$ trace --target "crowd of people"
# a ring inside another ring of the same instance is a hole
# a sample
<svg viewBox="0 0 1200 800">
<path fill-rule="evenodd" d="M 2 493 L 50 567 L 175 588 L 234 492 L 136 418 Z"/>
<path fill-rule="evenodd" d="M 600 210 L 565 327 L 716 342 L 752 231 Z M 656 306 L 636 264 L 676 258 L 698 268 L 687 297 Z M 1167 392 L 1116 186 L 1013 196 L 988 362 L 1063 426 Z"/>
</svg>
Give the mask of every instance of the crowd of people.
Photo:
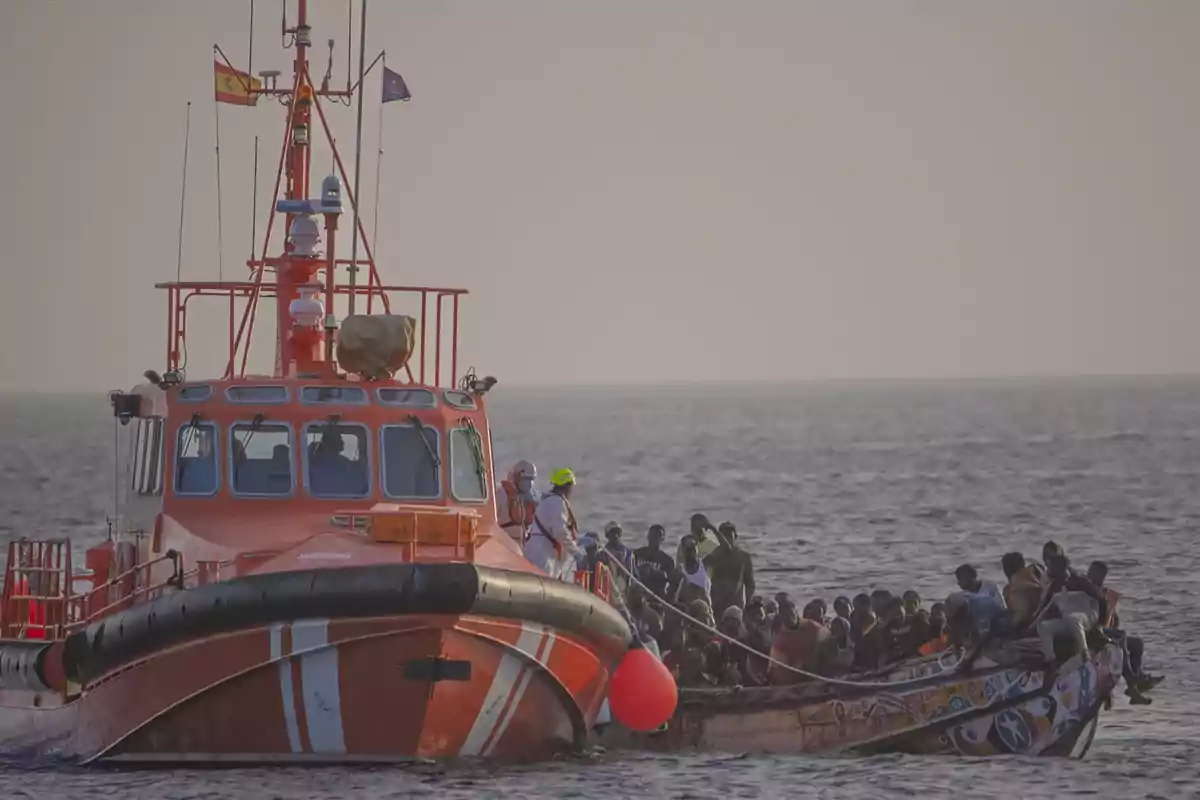
<svg viewBox="0 0 1200 800">
<path fill-rule="evenodd" d="M 1084 575 L 1074 570 L 1060 545 L 1047 541 L 1040 561 L 1028 561 L 1021 552 L 1006 553 L 999 564 L 1007 580 L 1002 587 L 982 577 L 973 565 L 963 564 L 955 572 L 957 587 L 945 600 L 926 606 L 919 594 L 911 589 L 896 595 L 884 589 L 835 598 L 831 606 L 818 597 L 801 606 L 785 591 L 767 599 L 756 592 L 752 555 L 740 545 L 736 526 L 728 521 L 715 526 L 704 513 L 693 515 L 673 557 L 664 548 L 667 530 L 659 524 L 649 526 L 644 547 L 627 547 L 623 526 L 614 521 L 605 525 L 603 545 L 595 534 L 580 532 L 569 501 L 576 480 L 571 470 L 559 469 L 550 476 L 551 491 L 539 496 L 533 486 L 537 470 L 528 462 L 517 462 L 499 488 L 502 525 L 522 541 L 527 559 L 550 575 L 565 580 L 599 581 L 602 572 L 610 576 L 642 641 L 656 651 L 682 686 L 755 686 L 795 684 L 821 676 L 871 675 L 906 659 L 934 655 L 954 646 L 966 652 L 959 668 L 970 670 L 980 654 L 1010 642 L 1037 637 L 1043 667 L 1051 674 L 1070 656 L 1119 640 L 1125 644 L 1124 676 L 1131 704 L 1151 703 L 1145 693 L 1162 679 L 1143 672 L 1143 641 L 1122 631 L 1116 610 L 1120 595 L 1106 585 L 1108 566 L 1095 560 Z"/>
</svg>

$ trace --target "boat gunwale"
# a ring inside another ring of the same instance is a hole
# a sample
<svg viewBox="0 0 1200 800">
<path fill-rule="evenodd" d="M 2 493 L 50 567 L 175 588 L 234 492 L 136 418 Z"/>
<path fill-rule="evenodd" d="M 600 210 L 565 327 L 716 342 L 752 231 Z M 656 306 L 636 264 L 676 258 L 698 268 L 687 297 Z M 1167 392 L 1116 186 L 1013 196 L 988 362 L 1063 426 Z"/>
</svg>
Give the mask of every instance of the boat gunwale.
<svg viewBox="0 0 1200 800">
<path fill-rule="evenodd" d="M 84 686 L 109 672 L 166 647 L 209 636 L 305 618 L 356 619 L 424 614 L 465 615 L 536 622 L 623 651 L 632 638 L 627 623 L 616 609 L 583 588 L 538 574 L 458 562 L 418 562 L 398 564 L 363 565 L 253 574 L 176 592 L 113 614 L 69 635 L 63 642 L 63 665 L 68 679 Z"/>
</svg>

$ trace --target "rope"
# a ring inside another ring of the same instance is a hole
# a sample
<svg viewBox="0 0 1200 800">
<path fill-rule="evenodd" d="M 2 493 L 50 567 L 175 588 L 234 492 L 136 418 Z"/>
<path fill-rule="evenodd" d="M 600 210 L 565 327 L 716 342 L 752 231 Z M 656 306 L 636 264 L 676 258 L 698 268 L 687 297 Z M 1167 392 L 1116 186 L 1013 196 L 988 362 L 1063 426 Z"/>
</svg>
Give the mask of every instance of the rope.
<svg viewBox="0 0 1200 800">
<path fill-rule="evenodd" d="M 689 615 L 684 611 L 664 602 L 665 607 L 709 634 L 741 648 L 754 655 L 764 659 L 769 663 L 793 673 L 813 680 L 834 685 L 861 687 L 897 687 L 926 682 L 929 676 L 892 682 L 885 681 L 879 682 L 844 680 L 821 675 L 798 668 L 761 653 L 748 645 L 715 629 Z M 647 587 L 631 572 L 604 548 L 605 558 L 623 572 L 632 584 L 636 585 L 653 597 L 658 596 Z M 942 659 L 940 655 L 937 662 L 942 666 Z"/>
</svg>

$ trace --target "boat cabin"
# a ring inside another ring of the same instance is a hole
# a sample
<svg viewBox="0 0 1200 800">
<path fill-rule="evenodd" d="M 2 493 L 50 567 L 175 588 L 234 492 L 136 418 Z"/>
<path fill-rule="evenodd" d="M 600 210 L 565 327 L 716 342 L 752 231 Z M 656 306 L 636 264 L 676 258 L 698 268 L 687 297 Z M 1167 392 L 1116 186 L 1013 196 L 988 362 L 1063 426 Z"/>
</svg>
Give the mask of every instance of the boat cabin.
<svg viewBox="0 0 1200 800">
<path fill-rule="evenodd" d="M 127 430 L 125 531 L 161 531 L 163 514 L 214 545 L 236 546 L 223 535 L 238 516 L 258 524 L 268 514 L 277 530 L 285 520 L 291 529 L 289 539 L 309 535 L 314 524 L 327 526 L 334 513 L 368 509 L 379 503 L 469 507 L 486 523 L 495 520 L 490 434 L 481 393 L 390 381 L 373 382 L 248 378 L 185 383 L 164 388 L 150 383 L 111 399 Z M 155 541 L 149 551 L 159 552 Z"/>
<path fill-rule="evenodd" d="M 164 506 L 197 502 L 280 501 L 303 504 L 393 501 L 482 505 L 489 501 L 487 425 L 480 398 L 464 391 L 407 385 L 334 384 L 283 380 L 188 383 L 169 390 L 165 413 L 141 417 L 133 427 L 131 454 L 127 470 L 131 488 L 165 496 Z"/>
</svg>

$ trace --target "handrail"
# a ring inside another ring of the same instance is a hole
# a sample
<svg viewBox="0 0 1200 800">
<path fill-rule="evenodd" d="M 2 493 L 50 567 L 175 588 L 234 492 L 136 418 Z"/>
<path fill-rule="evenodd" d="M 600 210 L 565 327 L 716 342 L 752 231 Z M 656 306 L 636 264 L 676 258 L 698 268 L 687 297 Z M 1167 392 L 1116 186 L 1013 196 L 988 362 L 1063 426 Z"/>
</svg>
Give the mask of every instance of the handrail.
<svg viewBox="0 0 1200 800">
<path fill-rule="evenodd" d="M 68 632 L 82 627 L 120 607 L 133 604 L 140 597 L 147 597 L 168 587 L 183 588 L 185 575 L 182 556 L 178 551 L 169 550 L 162 555 L 134 566 L 89 591 L 82 594 L 73 594 L 61 599 L 68 603 L 68 612 L 74 611 L 74 620 L 63 625 Z M 93 599 L 102 595 L 107 597 L 111 589 L 133 578 L 135 587 L 129 592 L 97 609 L 92 608 Z M 162 581 L 152 584 L 148 583 L 150 571 L 156 566 L 169 561 L 174 567 L 171 576 Z M 146 584 L 138 585 L 140 574 L 145 573 Z"/>
</svg>

